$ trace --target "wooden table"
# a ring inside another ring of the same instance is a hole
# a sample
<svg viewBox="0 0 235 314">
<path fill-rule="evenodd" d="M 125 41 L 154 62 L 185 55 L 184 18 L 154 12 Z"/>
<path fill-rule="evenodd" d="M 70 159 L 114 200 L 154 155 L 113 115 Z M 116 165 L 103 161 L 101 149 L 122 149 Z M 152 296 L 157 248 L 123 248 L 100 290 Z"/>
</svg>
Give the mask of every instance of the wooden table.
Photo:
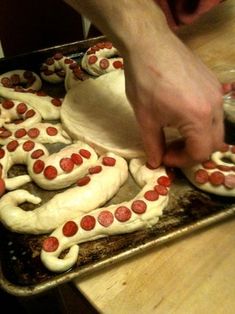
<svg viewBox="0 0 235 314">
<path fill-rule="evenodd" d="M 115 265 L 108 267 L 101 271 L 73 282 L 99 312 L 107 314 L 133 314 L 171 313 L 188 314 L 196 313 L 231 314 L 235 313 L 235 219 L 230 219 L 202 230 L 155 248 Z M 217 65 L 224 65 L 235 64 L 235 0 L 228 0 L 202 18 L 195 24 L 181 30 L 179 34 L 183 41 L 196 52 L 209 67 L 213 68 Z"/>
</svg>

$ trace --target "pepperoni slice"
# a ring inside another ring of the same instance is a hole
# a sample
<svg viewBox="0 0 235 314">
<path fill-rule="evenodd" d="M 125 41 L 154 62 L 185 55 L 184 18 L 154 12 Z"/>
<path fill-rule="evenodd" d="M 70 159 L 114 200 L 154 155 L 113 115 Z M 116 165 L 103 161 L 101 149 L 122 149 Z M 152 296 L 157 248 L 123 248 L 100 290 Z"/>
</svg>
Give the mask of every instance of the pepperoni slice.
<svg viewBox="0 0 235 314">
<path fill-rule="evenodd" d="M 92 55 L 88 58 L 88 64 L 91 65 L 97 62 L 98 58 L 96 57 L 98 56 Z"/>
<path fill-rule="evenodd" d="M 63 54 L 59 52 L 57 53 L 52 57 L 56 60 L 59 60 L 63 58 Z"/>
<path fill-rule="evenodd" d="M 5 155 L 5 150 L 1 148 L 0 149 L 0 159 L 2 159 Z"/>
<path fill-rule="evenodd" d="M 217 168 L 222 171 L 226 171 L 224 172 L 229 171 L 231 170 L 231 167 L 226 165 L 218 165 Z"/>
<path fill-rule="evenodd" d="M 44 151 L 42 149 L 38 149 L 34 151 L 33 151 L 31 155 L 32 160 L 33 159 L 37 159 L 42 156 L 44 155 Z"/>
<path fill-rule="evenodd" d="M 225 152 L 229 151 L 229 145 L 225 143 L 224 143 L 222 148 L 221 146 L 220 152 Z"/>
<path fill-rule="evenodd" d="M 60 161 L 60 165 L 61 169 L 67 173 L 69 173 L 73 170 L 74 166 L 74 161 L 73 163 L 72 159 L 68 158 L 62 158 Z"/>
<path fill-rule="evenodd" d="M 113 46 L 111 42 L 106 42 L 104 43 L 105 45 L 106 50 L 107 49 L 111 49 Z"/>
<path fill-rule="evenodd" d="M 92 174 L 96 174 L 101 172 L 102 171 L 102 167 L 99 165 L 92 167 L 88 169 L 89 173 Z"/>
<path fill-rule="evenodd" d="M 24 114 L 27 110 L 27 105 L 24 103 L 19 103 L 16 108 L 17 112 L 20 114 Z"/>
<path fill-rule="evenodd" d="M 231 151 L 234 155 L 235 153 L 235 145 L 231 146 Z"/>
<path fill-rule="evenodd" d="M 50 65 L 54 64 L 54 59 L 52 58 L 47 58 L 46 62 L 44 62 L 48 65 Z"/>
<path fill-rule="evenodd" d="M 2 85 L 5 87 L 11 88 L 12 87 L 12 83 L 10 79 L 7 77 L 3 77 L 1 80 Z"/>
<path fill-rule="evenodd" d="M 105 47 L 105 42 L 100 42 L 95 45 L 100 49 L 104 49 Z"/>
<path fill-rule="evenodd" d="M 14 134 L 16 138 L 20 138 L 25 136 L 27 133 L 25 129 L 23 128 L 19 129 L 14 133 L 16 134 Z"/>
<path fill-rule="evenodd" d="M 113 62 L 113 66 L 115 69 L 119 69 L 123 68 L 123 63 L 119 60 L 117 60 Z"/>
<path fill-rule="evenodd" d="M 136 213 L 137 214 L 142 214 L 146 211 L 147 207 L 146 203 L 142 200 L 137 200 L 133 201 L 133 202 L 131 206 L 132 211 Z"/>
<path fill-rule="evenodd" d="M 232 189 L 235 188 L 235 175 L 232 174 L 230 175 L 225 176 L 225 180 L 224 183 L 225 187 L 230 188 L 228 189 Z"/>
<path fill-rule="evenodd" d="M 45 166 L 45 164 L 42 160 L 39 160 L 35 161 L 35 162 L 33 166 L 33 170 L 35 174 L 38 174 L 42 172 Z"/>
<path fill-rule="evenodd" d="M 32 117 L 37 113 L 32 109 L 31 109 L 27 111 L 25 115 L 26 120 L 27 119 Z"/>
<path fill-rule="evenodd" d="M 108 166 L 114 166 L 116 163 L 116 159 L 111 157 L 105 156 L 107 157 L 103 157 L 102 162 L 103 165 Z"/>
<path fill-rule="evenodd" d="M 122 222 L 128 221 L 131 217 L 132 214 L 130 209 L 125 206 L 121 206 L 117 208 L 114 213 L 115 218 L 119 221 Z"/>
<path fill-rule="evenodd" d="M 44 175 L 48 180 L 52 180 L 57 177 L 57 169 L 53 166 L 47 166 L 44 170 Z"/>
<path fill-rule="evenodd" d="M 200 169 L 196 171 L 194 177 L 195 182 L 199 184 L 204 184 L 208 182 L 209 176 L 206 170 L 202 169 Z"/>
<path fill-rule="evenodd" d="M 202 166 L 206 169 L 215 169 L 217 167 L 215 162 L 211 160 L 208 160 L 204 162 L 203 161 Z"/>
<path fill-rule="evenodd" d="M 57 238 L 53 236 L 51 236 L 47 238 L 43 241 L 42 249 L 47 252 L 52 252 L 56 251 L 59 246 L 59 242 Z"/>
<path fill-rule="evenodd" d="M 220 186 L 218 185 L 224 184 L 225 178 L 224 174 L 219 171 L 214 171 L 214 172 L 210 174 L 209 178 L 209 182 L 213 185 L 216 186 Z"/>
<path fill-rule="evenodd" d="M 104 210 L 100 212 L 97 218 L 97 219 L 100 224 L 101 225 L 105 227 L 108 227 L 113 223 L 114 219 L 113 215 L 110 211 L 106 210 Z"/>
<path fill-rule="evenodd" d="M 69 237 L 73 236 L 77 233 L 78 229 L 78 225 L 73 221 L 69 221 L 65 223 L 62 229 L 63 235 Z"/>
<path fill-rule="evenodd" d="M 81 219 L 80 224 L 81 228 L 87 231 L 94 229 L 95 225 L 96 225 L 96 221 L 94 217 L 90 215 L 86 215 Z"/>
<path fill-rule="evenodd" d="M 51 101 L 51 102 L 54 106 L 59 107 L 62 105 L 62 101 L 58 98 L 53 98 Z"/>
<path fill-rule="evenodd" d="M 34 77 L 32 71 L 27 70 L 23 73 L 23 77 L 28 80 L 33 78 Z"/>
<path fill-rule="evenodd" d="M 14 141 L 9 142 L 6 147 L 8 148 L 6 149 L 10 152 L 12 152 L 16 150 L 16 149 L 19 145 L 19 144 L 17 140 L 12 140 Z"/>
<path fill-rule="evenodd" d="M 46 131 L 49 136 L 54 136 L 58 134 L 58 130 L 54 127 L 47 127 Z"/>
<path fill-rule="evenodd" d="M 33 138 L 37 138 L 38 137 L 40 133 L 39 129 L 35 128 L 32 128 L 27 131 L 29 132 L 27 132 L 29 137 Z"/>
<path fill-rule="evenodd" d="M 224 94 L 225 94 L 229 93 L 232 89 L 232 87 L 231 83 L 224 83 L 223 82 L 222 87 Z"/>
<path fill-rule="evenodd" d="M 35 143 L 33 141 L 27 140 L 29 141 L 24 142 L 23 147 L 24 150 L 26 151 L 30 151 L 35 147 Z"/>
<path fill-rule="evenodd" d="M 0 137 L 2 138 L 6 138 L 11 136 L 12 134 L 12 132 L 8 130 L 3 130 L 2 132 L 1 130 Z"/>
<path fill-rule="evenodd" d="M 83 163 L 83 159 L 82 158 L 79 154 L 75 153 L 74 152 L 71 156 L 71 158 L 75 165 L 81 165 Z"/>
<path fill-rule="evenodd" d="M 54 72 L 52 70 L 46 69 L 43 71 L 44 75 L 49 76 L 53 74 Z"/>
<path fill-rule="evenodd" d="M 165 186 L 161 185 L 155 185 L 154 188 L 155 191 L 160 195 L 164 196 L 168 194 L 168 190 Z"/>
<path fill-rule="evenodd" d="M 10 100 L 4 100 L 2 103 L 3 108 L 8 109 L 10 109 L 14 107 L 14 102 Z"/>
<path fill-rule="evenodd" d="M 80 149 L 79 152 L 81 156 L 87 159 L 89 159 L 91 156 L 91 154 L 88 150 L 84 149 Z"/>
<path fill-rule="evenodd" d="M 104 70 L 108 68 L 109 66 L 109 60 L 106 58 L 104 58 L 100 60 L 99 64 L 100 68 Z"/>
<path fill-rule="evenodd" d="M 19 85 L 20 83 L 20 76 L 17 74 L 13 74 L 10 78 L 11 81 L 13 85 Z"/>
<path fill-rule="evenodd" d="M 36 92 L 37 97 L 38 96 L 41 96 L 44 97 L 48 95 L 42 90 L 40 90 Z"/>
<path fill-rule="evenodd" d="M 67 57 L 64 61 L 65 64 L 69 64 L 74 63 L 74 60 L 68 58 Z"/>
<path fill-rule="evenodd" d="M 6 189 L 5 186 L 5 182 L 1 177 L 0 180 L 0 197 L 4 194 Z"/>
<path fill-rule="evenodd" d="M 162 176 L 158 178 L 157 182 L 160 186 L 161 185 L 165 187 L 169 187 L 171 185 L 171 181 L 169 177 L 167 176 Z"/>
<path fill-rule="evenodd" d="M 83 186 L 87 185 L 90 181 L 91 180 L 89 176 L 85 176 L 85 177 L 78 179 L 76 184 L 79 186 Z"/>
<path fill-rule="evenodd" d="M 146 191 L 144 195 L 145 199 L 147 199 L 149 201 L 154 201 L 158 199 L 159 197 L 159 193 L 158 195 L 157 191 L 153 190 L 148 190 L 150 191 Z"/>
</svg>

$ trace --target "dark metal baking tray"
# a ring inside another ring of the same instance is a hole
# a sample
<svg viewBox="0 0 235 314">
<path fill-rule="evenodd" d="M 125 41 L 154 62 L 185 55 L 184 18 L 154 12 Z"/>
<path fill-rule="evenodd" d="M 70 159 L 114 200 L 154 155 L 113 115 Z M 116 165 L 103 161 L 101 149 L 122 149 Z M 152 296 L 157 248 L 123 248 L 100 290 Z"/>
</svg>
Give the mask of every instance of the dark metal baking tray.
<svg viewBox="0 0 235 314">
<path fill-rule="evenodd" d="M 18 296 L 31 296 L 55 287 L 76 278 L 82 277 L 106 266 L 120 261 L 170 240 L 178 238 L 201 229 L 229 218 L 235 217 L 235 198 L 222 197 L 205 193 L 197 189 L 190 184 L 179 169 L 175 169 L 175 180 L 172 187 L 169 204 L 159 222 L 151 228 L 128 234 L 119 235 L 81 244 L 79 258 L 75 266 L 68 271 L 61 274 L 52 273 L 43 266 L 40 260 L 41 245 L 46 235 L 28 235 L 13 233 L 0 225 L 0 286 L 9 293 Z M 90 39 L 61 46 L 49 48 L 10 58 L 0 59 L 0 74 L 15 69 L 26 69 L 38 73 L 41 65 L 47 58 L 53 56 L 57 52 L 61 52 L 65 55 L 79 61 L 86 49 L 97 42 L 104 40 L 104 36 Z M 133 197 L 137 193 L 138 188 L 130 176 L 127 182 L 110 202 L 119 202 Z M 44 202 L 51 198 L 56 192 L 42 190 L 33 183 L 29 183 L 21 188 L 31 190 L 42 198 Z M 49 95 L 63 97 L 65 93 L 63 83 L 53 86 L 43 81 L 43 88 Z M 235 144 L 235 137 L 234 126 L 225 121 L 227 143 Z M 25 173 L 25 166 L 14 166 L 11 170 L 11 176 Z M 27 210 L 34 208 L 25 204 L 21 207 Z"/>
</svg>

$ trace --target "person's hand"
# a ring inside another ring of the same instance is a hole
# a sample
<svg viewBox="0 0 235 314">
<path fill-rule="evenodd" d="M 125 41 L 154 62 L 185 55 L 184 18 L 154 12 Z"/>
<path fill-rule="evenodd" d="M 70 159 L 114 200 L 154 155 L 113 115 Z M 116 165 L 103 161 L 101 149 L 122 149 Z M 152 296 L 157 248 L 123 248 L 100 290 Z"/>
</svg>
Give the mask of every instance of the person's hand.
<svg viewBox="0 0 235 314">
<path fill-rule="evenodd" d="M 128 51 L 124 59 L 127 96 L 132 105 L 138 121 L 149 164 L 153 167 L 159 166 L 162 162 L 166 165 L 179 167 L 188 165 L 208 159 L 212 152 L 219 149 L 223 143 L 224 137 L 222 96 L 221 86 L 213 74 L 170 30 L 162 33 L 160 40 L 158 34 L 154 38 L 155 32 L 154 28 L 132 47 Z M 163 131 L 166 126 L 176 127 L 183 138 L 183 142 L 176 142 L 167 146 Z"/>
</svg>

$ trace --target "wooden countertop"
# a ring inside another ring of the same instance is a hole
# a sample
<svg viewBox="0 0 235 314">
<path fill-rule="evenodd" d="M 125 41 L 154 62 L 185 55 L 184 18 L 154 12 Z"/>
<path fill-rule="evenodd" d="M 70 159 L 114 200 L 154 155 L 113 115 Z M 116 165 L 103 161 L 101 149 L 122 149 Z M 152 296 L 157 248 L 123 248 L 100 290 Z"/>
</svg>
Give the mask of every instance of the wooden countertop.
<svg viewBox="0 0 235 314">
<path fill-rule="evenodd" d="M 235 219 L 231 219 L 211 226 L 185 237 L 172 241 L 102 270 L 84 278 L 73 281 L 76 286 L 99 312 L 107 314 L 137 314 L 168 313 L 191 314 L 195 313 L 231 314 L 235 313 Z M 181 30 L 179 35 L 185 43 L 195 51 L 209 67 L 213 68 L 218 65 L 235 65 L 235 0 L 228 0 L 204 16 L 195 24 Z"/>
</svg>

